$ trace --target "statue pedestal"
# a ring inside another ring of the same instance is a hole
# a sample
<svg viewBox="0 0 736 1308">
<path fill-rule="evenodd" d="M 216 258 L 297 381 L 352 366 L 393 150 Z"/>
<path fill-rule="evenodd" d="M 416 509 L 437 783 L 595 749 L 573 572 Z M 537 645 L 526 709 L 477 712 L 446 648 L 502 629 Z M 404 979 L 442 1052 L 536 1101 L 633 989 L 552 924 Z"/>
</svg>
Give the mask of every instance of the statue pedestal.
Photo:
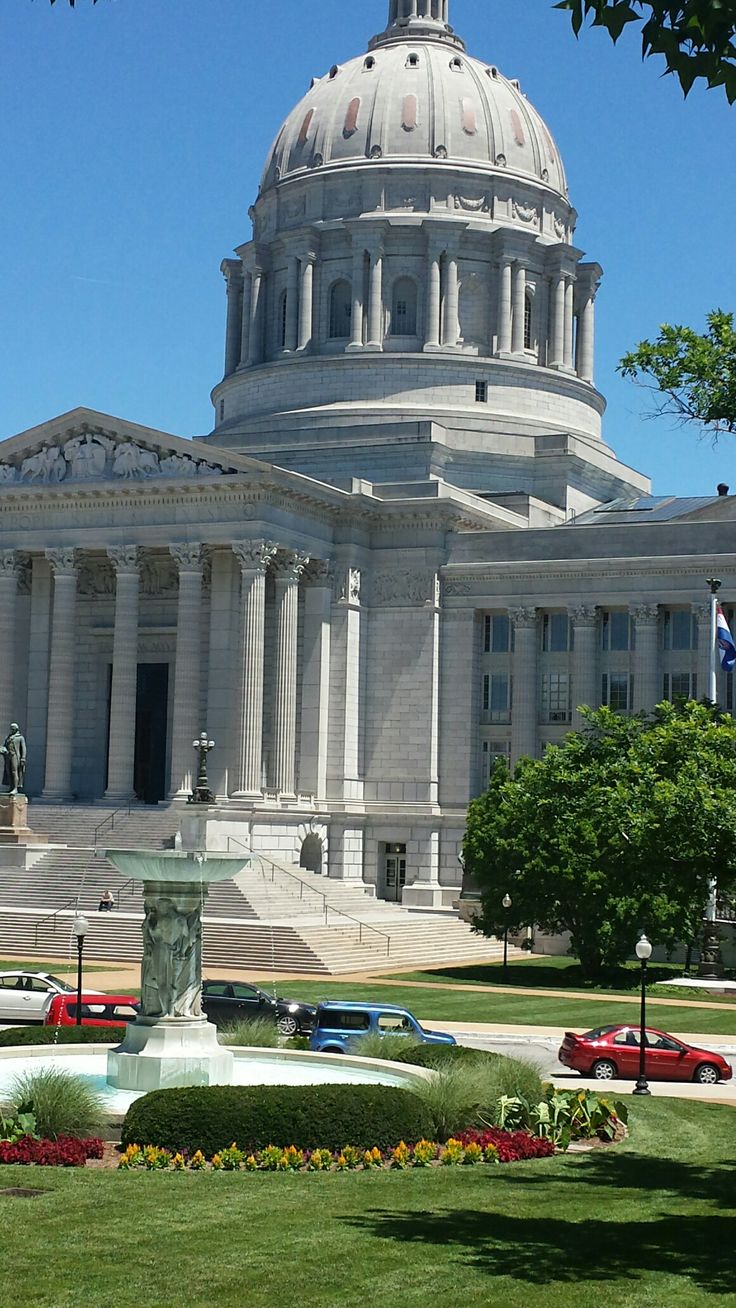
<svg viewBox="0 0 736 1308">
<path fill-rule="evenodd" d="M 21 794 L 12 795 L 5 793 L 0 795 L 0 844 L 22 845 L 39 843 L 44 844 L 48 843 L 48 837 L 32 832 L 28 825 L 27 820 L 28 802 L 27 797 Z"/>
<path fill-rule="evenodd" d="M 233 1054 L 218 1044 L 216 1027 L 204 1018 L 139 1018 L 129 1025 L 121 1045 L 108 1053 L 107 1082 L 117 1088 L 140 1092 L 180 1086 L 194 1086 L 232 1083 Z"/>
</svg>

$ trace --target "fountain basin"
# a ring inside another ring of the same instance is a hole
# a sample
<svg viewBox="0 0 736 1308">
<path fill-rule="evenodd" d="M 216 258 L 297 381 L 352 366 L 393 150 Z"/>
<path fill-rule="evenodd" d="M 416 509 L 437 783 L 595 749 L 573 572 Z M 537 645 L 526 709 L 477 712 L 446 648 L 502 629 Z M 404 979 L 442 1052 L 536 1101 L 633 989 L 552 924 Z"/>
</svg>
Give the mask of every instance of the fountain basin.
<svg viewBox="0 0 736 1308">
<path fill-rule="evenodd" d="M 139 881 L 162 884 L 183 883 L 199 885 L 230 879 L 243 869 L 250 860 L 249 854 L 238 855 L 216 854 L 205 852 L 194 855 L 190 852 L 179 850 L 112 850 L 104 850 L 104 856 L 124 875 Z"/>
</svg>

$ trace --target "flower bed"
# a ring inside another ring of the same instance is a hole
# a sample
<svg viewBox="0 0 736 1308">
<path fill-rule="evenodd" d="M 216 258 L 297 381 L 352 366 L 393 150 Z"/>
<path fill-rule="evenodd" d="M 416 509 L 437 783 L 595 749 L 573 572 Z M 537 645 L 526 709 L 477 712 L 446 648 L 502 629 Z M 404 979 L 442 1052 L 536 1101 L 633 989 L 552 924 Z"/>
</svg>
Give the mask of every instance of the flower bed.
<svg viewBox="0 0 736 1308">
<path fill-rule="evenodd" d="M 54 1140 L 46 1139 L 37 1139 L 32 1136 L 25 1136 L 16 1141 L 0 1141 L 0 1165 L 29 1165 L 79 1167 L 84 1167 L 88 1159 L 102 1159 L 104 1147 L 103 1141 L 97 1138 L 83 1139 L 61 1136 Z"/>
<path fill-rule="evenodd" d="M 402 1141 L 392 1150 L 383 1152 L 376 1147 L 369 1150 L 347 1145 L 336 1152 L 326 1149 L 302 1150 L 292 1145 L 287 1148 L 272 1145 L 256 1152 L 241 1151 L 235 1143 L 208 1158 L 199 1150 L 189 1156 L 185 1151 L 175 1153 L 155 1146 L 128 1145 L 118 1161 L 118 1169 L 125 1170 L 288 1172 L 399 1170 L 436 1166 L 462 1166 L 506 1163 L 523 1159 L 542 1158 L 554 1155 L 556 1149 L 550 1141 L 533 1137 L 523 1132 L 488 1131 L 482 1132 L 470 1131 L 441 1145 L 433 1141 L 421 1140 L 413 1146 Z"/>
</svg>

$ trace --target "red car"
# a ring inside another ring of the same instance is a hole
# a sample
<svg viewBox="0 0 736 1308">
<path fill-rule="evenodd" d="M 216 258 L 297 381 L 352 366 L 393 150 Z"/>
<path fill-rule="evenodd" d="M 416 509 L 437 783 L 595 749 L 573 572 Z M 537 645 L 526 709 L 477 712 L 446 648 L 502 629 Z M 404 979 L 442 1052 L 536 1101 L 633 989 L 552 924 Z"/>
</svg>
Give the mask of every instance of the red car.
<svg viewBox="0 0 736 1308">
<path fill-rule="evenodd" d="M 132 995 L 82 994 L 82 1025 L 109 1026 L 120 1026 L 135 1020 L 139 1011 L 139 1000 Z M 52 996 L 44 1015 L 44 1025 L 55 1026 L 76 1026 L 77 1004 L 77 993 Z"/>
<path fill-rule="evenodd" d="M 558 1054 L 560 1062 L 578 1072 L 604 1081 L 615 1078 L 637 1079 L 639 1075 L 640 1049 L 639 1028 L 612 1024 L 598 1028 L 581 1035 L 566 1032 Z M 732 1079 L 733 1070 L 729 1062 L 717 1053 L 691 1046 L 663 1032 L 646 1028 L 645 1073 L 647 1079 L 656 1080 L 694 1081 L 703 1084 L 714 1084 Z"/>
</svg>

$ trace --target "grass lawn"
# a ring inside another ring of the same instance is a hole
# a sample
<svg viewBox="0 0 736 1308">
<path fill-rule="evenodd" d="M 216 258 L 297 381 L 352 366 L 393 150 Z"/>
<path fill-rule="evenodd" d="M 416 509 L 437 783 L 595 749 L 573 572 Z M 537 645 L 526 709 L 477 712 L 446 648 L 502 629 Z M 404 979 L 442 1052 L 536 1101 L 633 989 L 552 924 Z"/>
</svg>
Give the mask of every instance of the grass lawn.
<svg viewBox="0 0 736 1308">
<path fill-rule="evenodd" d="M 76 976 L 77 965 L 76 960 L 65 962 L 52 962 L 36 959 L 30 960 L 0 959 L 0 972 L 9 971 L 19 971 L 42 972 L 63 977 L 65 974 L 72 973 Z M 106 971 L 114 972 L 125 965 L 111 963 L 87 964 L 85 960 L 84 967 L 84 973 Z"/>
<path fill-rule="evenodd" d="M 612 1149 L 504 1167 L 340 1175 L 147 1174 L 0 1167 L 0 1187 L 38 1185 L 46 1192 L 34 1201 L 0 1197 L 0 1253 L 3 1269 L 2 1308 L 295 1308 L 427 1308 L 570 1308 L 721 1308 L 736 1307 L 736 1267 L 733 1236 L 736 1208 L 734 1113 L 729 1108 L 656 1099 L 633 1107 L 631 1140 Z"/>
<path fill-rule="evenodd" d="M 609 969 L 602 980 L 594 983 L 583 978 L 579 963 L 575 959 L 562 956 L 544 956 L 510 960 L 508 966 L 508 978 L 504 981 L 502 964 L 498 962 L 483 964 L 451 965 L 425 972 L 403 973 L 403 979 L 441 982 L 445 984 L 506 985 L 522 988 L 541 988 L 578 990 L 594 993 L 637 994 L 640 986 L 640 964 L 632 961 Z M 684 990 L 678 986 L 667 985 L 668 979 L 682 976 L 683 968 L 666 962 L 648 965 L 648 980 L 650 985 L 658 983 L 653 994 L 680 999 L 696 998 L 698 992 Z M 709 1002 L 734 1004 L 734 996 L 703 994 L 699 997 Z"/>
<path fill-rule="evenodd" d="M 279 994 L 312 1002 L 327 999 L 355 999 L 398 1004 L 406 1007 L 425 1023 L 448 1021 L 543 1025 L 561 1027 L 592 1028 L 607 1023 L 638 1021 L 638 1007 L 611 1000 L 610 1004 L 568 996 L 552 997 L 477 991 L 462 991 L 456 986 L 438 990 L 422 989 L 403 986 L 397 978 L 396 984 L 371 986 L 370 982 L 360 983 L 283 981 L 275 984 Z M 736 1035 L 736 1005 L 720 1010 L 689 1005 L 685 1007 L 665 1007 L 652 1000 L 647 1005 L 648 1024 L 659 1029 L 731 1036 Z"/>
</svg>

